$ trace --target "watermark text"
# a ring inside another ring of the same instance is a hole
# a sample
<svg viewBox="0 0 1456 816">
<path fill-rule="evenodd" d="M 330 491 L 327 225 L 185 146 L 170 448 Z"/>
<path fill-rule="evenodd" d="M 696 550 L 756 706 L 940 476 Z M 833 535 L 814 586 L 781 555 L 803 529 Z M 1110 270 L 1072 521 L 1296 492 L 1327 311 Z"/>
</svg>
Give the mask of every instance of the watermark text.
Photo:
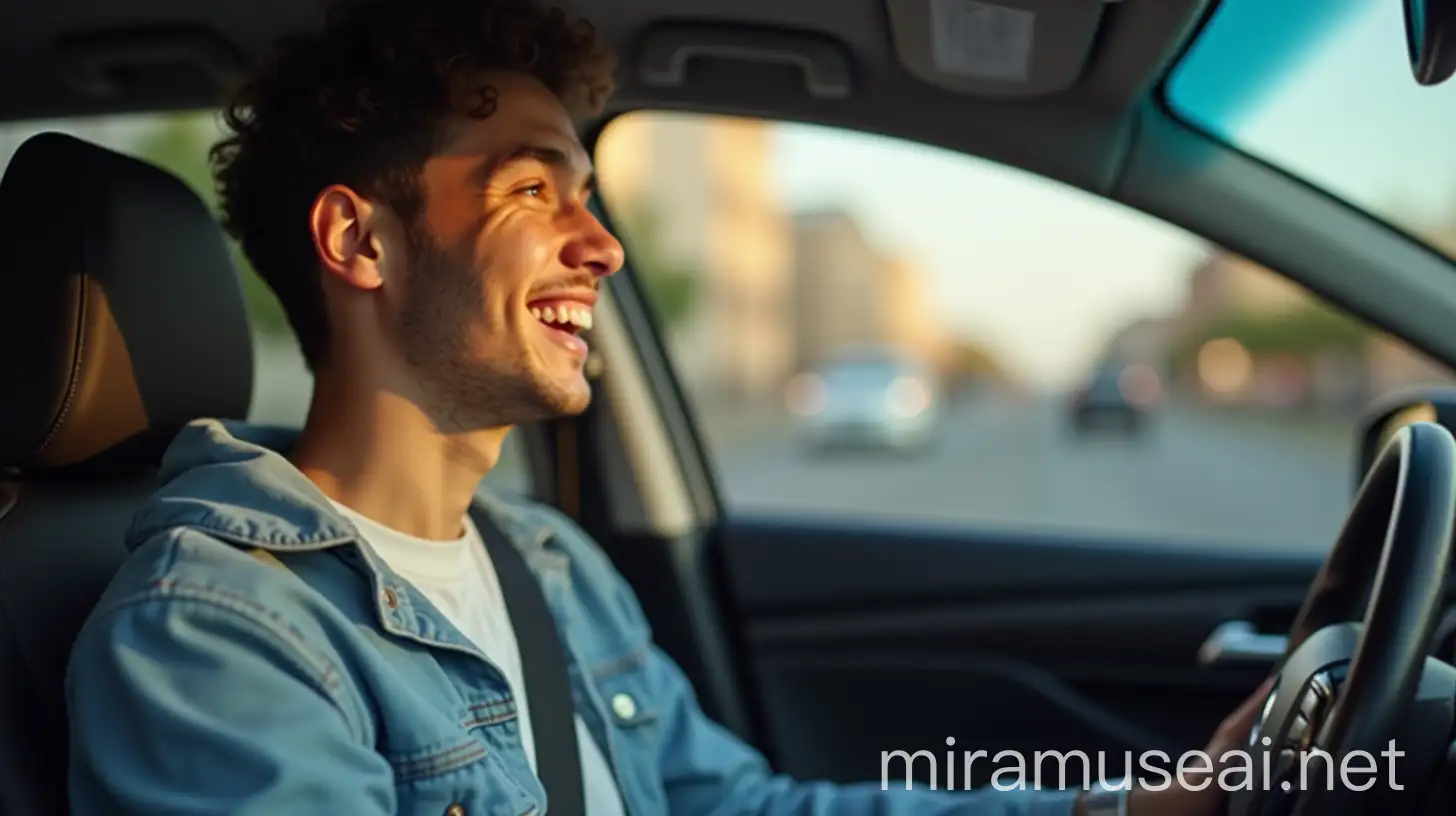
<svg viewBox="0 0 1456 816">
<path fill-rule="evenodd" d="M 1297 754 L 1293 762 L 1280 765 L 1273 752 L 1229 751 L 1217 757 L 1197 750 L 1174 757 L 1161 751 L 1109 756 L 1099 751 L 1094 757 L 1082 751 L 1035 751 L 1030 757 L 1018 751 L 954 750 L 955 739 L 951 737 L 943 754 L 926 750 L 881 751 L 881 789 L 896 786 L 951 790 L 975 788 L 989 770 L 989 785 L 1000 790 L 1091 788 L 1117 789 L 1136 777 L 1144 789 L 1163 790 L 1175 786 L 1198 791 L 1214 785 L 1227 792 L 1262 789 L 1311 790 L 1320 785 L 1331 791 L 1337 786 L 1364 792 L 1380 782 L 1383 774 L 1390 790 L 1402 790 L 1396 778 L 1396 761 L 1405 753 L 1396 748 L 1394 740 L 1376 756 L 1364 751 L 1352 751 L 1338 759 L 1316 747 Z"/>
</svg>

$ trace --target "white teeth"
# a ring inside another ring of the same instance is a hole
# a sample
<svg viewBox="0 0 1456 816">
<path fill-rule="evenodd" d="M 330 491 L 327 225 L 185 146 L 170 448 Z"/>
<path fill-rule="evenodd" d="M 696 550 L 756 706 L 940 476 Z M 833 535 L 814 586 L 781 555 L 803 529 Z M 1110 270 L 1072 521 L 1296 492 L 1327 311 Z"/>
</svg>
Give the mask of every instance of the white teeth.
<svg viewBox="0 0 1456 816">
<path fill-rule="evenodd" d="M 593 316 L 590 309 L 583 307 L 570 307 L 565 305 L 557 307 L 530 307 L 530 314 L 541 322 L 571 324 L 587 330 L 593 327 Z"/>
</svg>

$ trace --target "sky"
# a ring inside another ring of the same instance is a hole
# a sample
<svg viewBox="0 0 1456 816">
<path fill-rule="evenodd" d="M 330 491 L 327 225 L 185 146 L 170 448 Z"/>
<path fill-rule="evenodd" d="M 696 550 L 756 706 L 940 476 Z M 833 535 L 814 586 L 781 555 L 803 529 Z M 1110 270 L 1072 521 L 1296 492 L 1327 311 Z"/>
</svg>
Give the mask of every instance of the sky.
<svg viewBox="0 0 1456 816">
<path fill-rule="evenodd" d="M 786 204 L 793 209 L 838 203 L 857 215 L 873 241 L 884 249 L 918 258 L 931 279 L 932 306 L 953 329 L 991 345 L 1018 374 L 1051 386 L 1075 379 L 1109 333 L 1132 318 L 1175 309 L 1183 295 L 1189 270 L 1207 244 L 1184 231 L 1074 189 L 973 158 L 893 140 L 794 125 L 777 129 L 774 170 Z M 1406 61 L 1400 3 L 1391 0 L 1337 0 L 1349 9 L 1346 17 L 1290 65 L 1280 86 L 1236 117 L 1223 116 L 1223 133 L 1260 157 L 1314 178 L 1319 186 L 1406 222 L 1437 221 L 1456 201 L 1456 80 L 1432 90 L 1415 84 Z M 1261 70 L 1257 59 L 1209 54 L 1211 71 L 1228 71 L 1214 59 L 1240 59 L 1248 71 Z M 1242 0 L 1257 15 L 1297 0 Z"/>
</svg>

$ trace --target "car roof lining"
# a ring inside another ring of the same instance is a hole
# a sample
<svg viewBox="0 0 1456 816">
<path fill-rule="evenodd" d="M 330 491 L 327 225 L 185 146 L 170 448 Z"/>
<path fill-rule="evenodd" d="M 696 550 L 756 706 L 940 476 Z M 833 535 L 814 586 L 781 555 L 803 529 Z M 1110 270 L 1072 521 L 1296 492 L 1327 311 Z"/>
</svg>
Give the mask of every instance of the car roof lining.
<svg viewBox="0 0 1456 816">
<path fill-rule="evenodd" d="M 783 117 L 872 131 L 894 122 L 893 134 L 948 146 L 1106 191 L 1122 159 L 1127 113 L 1171 55 L 1170 49 L 1202 11 L 1203 0 L 1004 0 L 1037 11 L 1037 40 L 1051 53 L 1068 43 L 1086 48 L 1085 67 L 1066 90 L 1028 98 L 1006 98 L 1004 88 L 980 97 L 929 84 L 906 67 L 915 60 L 896 53 L 896 39 L 916 43 L 912 25 L 891 30 L 891 20 L 926 21 L 932 0 L 575 0 L 564 5 L 587 13 L 623 57 L 618 92 L 606 114 L 642 107 L 707 109 Z M 254 0 L 244 3 L 215 0 L 70 0 L 66 2 L 6 4 L 0 12 L 0 31 L 11 32 L 0 49 L 0 76 L 26 76 L 26 81 L 0 85 L 0 121 L 216 106 L 230 78 L 257 62 L 274 37 L 315 23 L 314 4 L 283 0 Z M 783 59 L 839 48 L 851 78 L 849 95 L 837 98 L 813 97 L 806 89 L 803 69 Z M 685 85 L 670 87 L 652 82 L 665 29 L 689 47 L 695 30 L 700 45 L 719 44 L 717 51 L 702 47 L 687 65 Z M 779 62 L 745 59 L 770 37 L 778 41 Z M 1091 14 L 1098 22 L 1094 29 L 1084 28 Z M 736 42 L 742 54 L 724 54 Z M 1060 63 L 1076 66 L 1083 60 L 1067 58 Z"/>
</svg>

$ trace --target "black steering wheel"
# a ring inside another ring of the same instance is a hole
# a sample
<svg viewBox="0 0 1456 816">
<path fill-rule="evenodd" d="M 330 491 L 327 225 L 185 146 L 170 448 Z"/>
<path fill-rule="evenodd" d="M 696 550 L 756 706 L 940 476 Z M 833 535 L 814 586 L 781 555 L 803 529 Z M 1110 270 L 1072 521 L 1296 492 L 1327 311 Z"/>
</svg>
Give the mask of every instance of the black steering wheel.
<svg viewBox="0 0 1456 816">
<path fill-rule="evenodd" d="M 1452 732 L 1452 703 L 1456 698 L 1456 669 L 1427 655 L 1442 608 L 1456 518 L 1456 439 L 1444 428 L 1431 422 L 1407 425 L 1389 442 L 1367 474 L 1340 535 L 1312 585 L 1294 623 L 1273 687 L 1247 745 L 1253 784 L 1229 791 L 1229 816 L 1292 814 L 1335 816 L 1362 813 L 1417 813 L 1443 767 Z"/>
</svg>

